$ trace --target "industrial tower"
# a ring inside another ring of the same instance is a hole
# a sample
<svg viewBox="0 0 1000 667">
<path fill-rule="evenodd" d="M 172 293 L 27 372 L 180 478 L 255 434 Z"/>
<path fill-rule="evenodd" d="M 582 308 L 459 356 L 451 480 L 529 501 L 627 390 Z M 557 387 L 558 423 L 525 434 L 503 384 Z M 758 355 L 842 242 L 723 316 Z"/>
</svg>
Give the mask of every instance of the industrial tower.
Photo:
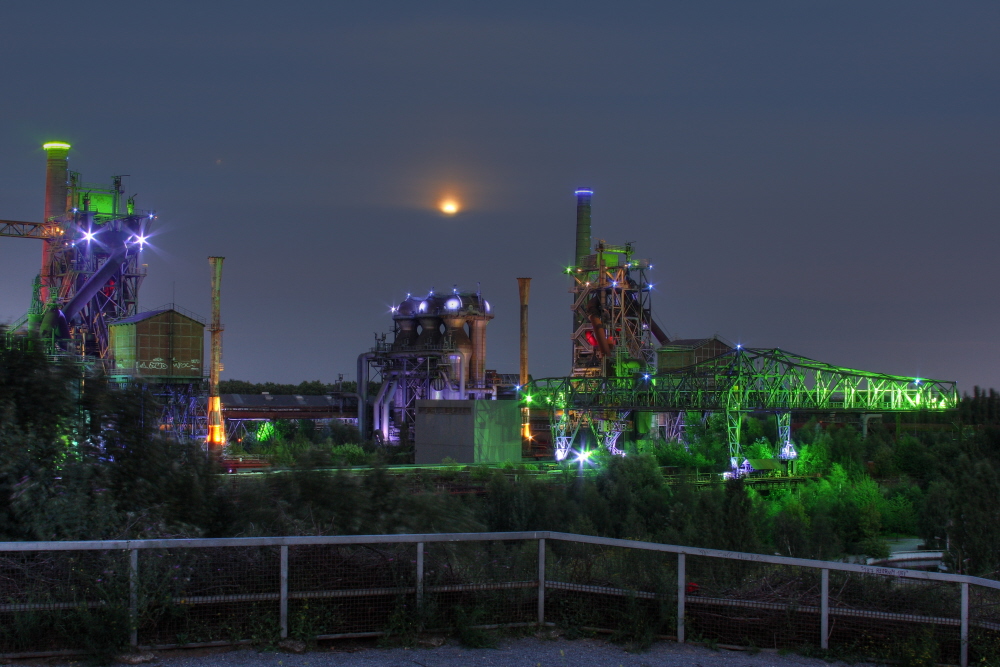
<svg viewBox="0 0 1000 667">
<path fill-rule="evenodd" d="M 139 289 L 147 270 L 139 261 L 155 213 L 136 210 L 133 196 L 125 197 L 121 176 L 114 176 L 110 186 L 85 183 L 78 172 L 69 171 L 68 164 L 69 143 L 50 142 L 42 145 L 47 154 L 45 206 L 42 222 L 23 222 L 0 220 L 0 235 L 42 240 L 42 261 L 29 312 L 10 327 L 14 331 L 25 328 L 56 344 L 61 350 L 85 357 L 107 359 L 109 346 L 108 323 L 136 315 Z"/>
<path fill-rule="evenodd" d="M 394 326 L 393 342 L 389 343 L 383 334 L 372 350 L 358 357 L 359 429 L 364 439 L 370 436 L 381 442 L 410 442 L 418 399 L 453 400 L 484 399 L 495 396 L 495 388 L 486 371 L 486 326 L 494 316 L 490 305 L 480 292 L 461 292 L 456 288 L 449 293 L 437 294 L 432 290 L 426 297 L 407 296 L 399 305 L 391 307 Z M 371 422 L 367 419 L 368 384 L 380 380 L 381 386 L 373 402 Z"/>
<path fill-rule="evenodd" d="M 10 327 L 8 334 L 37 334 L 54 354 L 74 358 L 84 366 L 104 370 L 109 380 L 118 386 L 139 385 L 146 387 L 160 404 L 159 431 L 180 438 L 204 439 L 206 430 L 202 370 L 204 322 L 172 304 L 144 313 L 138 312 L 139 289 L 147 271 L 140 259 L 156 214 L 135 209 L 134 196 L 126 196 L 121 176 L 114 176 L 110 185 L 88 184 L 68 166 L 69 143 L 51 142 L 42 145 L 47 154 L 45 203 L 41 222 L 0 221 L 0 236 L 39 239 L 42 243 L 42 260 L 28 312 Z"/>
<path fill-rule="evenodd" d="M 591 189 L 578 189 L 575 264 L 565 270 L 573 279 L 572 373 L 569 377 L 533 380 L 520 388 L 523 408 L 549 412 L 555 460 L 565 460 L 575 449 L 582 457 L 591 446 L 602 446 L 613 454 L 623 454 L 617 443 L 622 433 L 636 426 L 638 412 L 678 426 L 685 412 L 725 413 L 732 475 L 741 475 L 751 471 L 739 441 L 743 416 L 761 412 L 775 414 L 778 430 L 777 459 L 794 459 L 797 455 L 791 436 L 791 412 L 819 414 L 855 414 L 865 424 L 870 416 L 922 410 L 942 411 L 956 408 L 959 394 L 954 382 L 892 375 L 838 367 L 778 349 L 750 349 L 728 344 L 717 337 L 670 341 L 651 316 L 645 270 L 651 267 L 646 260 L 633 259 L 631 245 L 609 246 L 600 240 L 591 255 Z M 589 442 L 584 434 L 589 430 L 594 438 Z"/>
</svg>

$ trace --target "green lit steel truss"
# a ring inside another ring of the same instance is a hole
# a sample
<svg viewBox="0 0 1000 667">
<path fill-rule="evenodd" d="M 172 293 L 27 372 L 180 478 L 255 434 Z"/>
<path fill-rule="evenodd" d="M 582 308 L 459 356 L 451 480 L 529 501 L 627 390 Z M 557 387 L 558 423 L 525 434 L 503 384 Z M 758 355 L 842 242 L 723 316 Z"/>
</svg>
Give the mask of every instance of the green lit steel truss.
<svg viewBox="0 0 1000 667">
<path fill-rule="evenodd" d="M 954 382 L 891 375 L 838 367 L 777 349 L 738 349 L 692 366 L 658 374 L 638 374 L 628 377 L 574 377 L 539 379 L 522 388 L 521 399 L 525 407 L 548 410 L 551 414 L 557 454 L 562 446 L 564 457 L 572 439 L 566 440 L 567 434 L 577 432 L 581 421 L 588 423 L 613 414 L 618 418 L 636 411 L 673 412 L 690 411 L 727 413 L 731 457 L 738 462 L 740 455 L 739 432 L 742 415 L 753 412 L 767 412 L 780 415 L 793 412 L 838 412 L 871 413 L 950 410 L 957 407 L 959 396 Z"/>
</svg>

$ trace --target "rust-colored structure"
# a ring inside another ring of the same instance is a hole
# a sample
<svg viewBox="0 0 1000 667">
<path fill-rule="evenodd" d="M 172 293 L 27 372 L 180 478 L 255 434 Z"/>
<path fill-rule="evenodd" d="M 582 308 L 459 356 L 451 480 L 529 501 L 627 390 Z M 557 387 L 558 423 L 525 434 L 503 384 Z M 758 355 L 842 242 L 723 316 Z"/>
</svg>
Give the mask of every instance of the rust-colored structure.
<svg viewBox="0 0 1000 667">
<path fill-rule="evenodd" d="M 520 349 L 519 382 L 521 386 L 527 384 L 529 380 L 528 357 L 528 311 L 531 277 L 517 277 L 519 290 L 520 306 Z"/>
<path fill-rule="evenodd" d="M 208 406 L 208 433 L 206 441 L 210 448 L 219 448 L 225 444 L 226 438 L 222 417 L 219 389 L 219 381 L 222 368 L 222 334 L 223 328 L 221 324 L 221 282 L 224 257 L 213 256 L 208 258 L 212 269 L 212 316 L 210 328 L 211 340 L 210 378 Z"/>
</svg>

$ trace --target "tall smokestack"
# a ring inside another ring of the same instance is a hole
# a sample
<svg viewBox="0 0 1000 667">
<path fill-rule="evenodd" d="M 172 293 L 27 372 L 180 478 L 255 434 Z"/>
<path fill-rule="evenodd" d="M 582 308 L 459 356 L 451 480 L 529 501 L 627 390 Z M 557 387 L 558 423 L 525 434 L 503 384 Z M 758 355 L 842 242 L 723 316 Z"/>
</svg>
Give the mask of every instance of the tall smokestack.
<svg viewBox="0 0 1000 667">
<path fill-rule="evenodd" d="M 48 223 L 51 218 L 64 215 L 69 210 L 68 193 L 68 152 L 71 146 L 64 142 L 47 142 L 42 147 L 47 152 L 46 175 L 46 190 L 43 223 Z M 43 242 L 42 264 L 40 274 L 41 278 L 39 294 L 40 302 L 44 305 L 57 295 L 51 293 L 52 284 L 51 265 L 56 239 L 45 238 Z"/>
<path fill-rule="evenodd" d="M 528 309 L 531 277 L 525 277 L 523 278 L 517 278 L 519 288 L 520 304 L 520 384 L 522 386 L 527 384 L 529 379 L 528 364 Z"/>
<path fill-rule="evenodd" d="M 222 334 L 223 328 L 221 324 L 221 282 L 224 257 L 208 257 L 212 270 L 212 321 L 209 329 L 211 337 L 210 380 L 208 410 L 208 434 L 206 442 L 211 449 L 222 447 L 225 443 L 225 431 L 223 425 L 221 411 L 221 401 L 219 393 L 219 381 L 222 368 Z"/>
<path fill-rule="evenodd" d="M 575 191 L 577 202 L 576 243 L 576 251 L 575 266 L 581 266 L 585 257 L 591 254 L 591 199 L 594 192 L 588 188 L 580 188 Z"/>
</svg>

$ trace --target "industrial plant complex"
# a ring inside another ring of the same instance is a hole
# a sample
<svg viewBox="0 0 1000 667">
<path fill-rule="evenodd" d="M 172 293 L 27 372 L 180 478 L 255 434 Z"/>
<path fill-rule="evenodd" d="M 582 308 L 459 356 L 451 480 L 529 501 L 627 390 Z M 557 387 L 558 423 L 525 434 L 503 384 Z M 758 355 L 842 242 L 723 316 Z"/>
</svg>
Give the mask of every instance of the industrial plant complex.
<svg viewBox="0 0 1000 667">
<path fill-rule="evenodd" d="M 391 320 L 376 324 L 388 329 L 369 350 L 358 350 L 356 390 L 317 396 L 219 393 L 222 356 L 222 257 L 209 257 L 213 311 L 209 322 L 173 303 L 140 312 L 139 291 L 147 272 L 141 256 L 157 217 L 126 196 L 119 176 L 102 185 L 89 184 L 68 168 L 69 143 L 46 142 L 46 193 L 42 220 L 29 222 L 0 220 L 0 236 L 31 239 L 41 244 L 41 266 L 26 314 L 8 326 L 0 342 L 8 345 L 37 340 L 51 356 L 72 359 L 82 376 L 101 371 L 118 387 L 143 386 L 159 399 L 159 432 L 178 438 L 199 440 L 225 458 L 227 443 L 255 436 L 275 420 L 290 419 L 356 425 L 362 439 L 389 448 L 413 449 L 413 464 L 433 465 L 445 462 L 496 464 L 532 459 L 557 462 L 587 458 L 596 448 L 625 457 L 632 443 L 651 440 L 683 442 L 686 421 L 710 414 L 726 415 L 731 477 L 749 474 L 761 467 L 745 457 L 740 424 L 747 415 L 769 415 L 775 420 L 779 440 L 774 461 L 786 466 L 797 457 L 792 424 L 814 416 L 866 425 L 891 414 L 954 409 L 959 399 L 955 383 L 841 368 L 775 348 L 745 348 L 716 336 L 672 340 L 654 318 L 647 272 L 653 265 L 630 244 L 616 245 L 591 237 L 592 189 L 577 189 L 574 261 L 563 276 L 572 291 L 565 323 L 570 363 L 565 377 L 534 378 L 529 374 L 528 325 L 530 278 L 517 277 L 520 296 L 520 366 L 516 374 L 490 370 L 487 358 L 488 325 L 495 316 L 486 293 L 458 289 L 409 295 L 391 307 Z M 212 339 L 205 358 L 206 328 Z"/>
</svg>

